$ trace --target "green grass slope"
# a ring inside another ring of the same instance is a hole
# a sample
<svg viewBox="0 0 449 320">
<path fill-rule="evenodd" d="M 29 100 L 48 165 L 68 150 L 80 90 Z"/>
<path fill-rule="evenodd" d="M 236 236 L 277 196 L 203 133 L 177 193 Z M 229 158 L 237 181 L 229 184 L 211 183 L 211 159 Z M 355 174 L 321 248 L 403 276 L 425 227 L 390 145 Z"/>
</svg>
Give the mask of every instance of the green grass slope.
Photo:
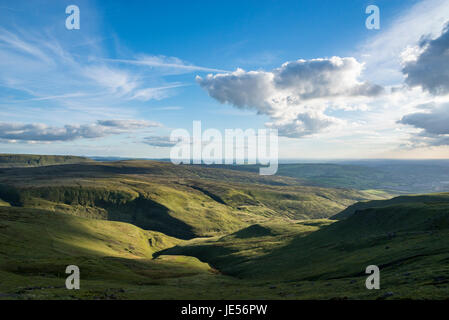
<svg viewBox="0 0 449 320">
<path fill-rule="evenodd" d="M 300 296 L 310 298 L 383 298 L 387 291 L 392 298 L 409 299 L 446 299 L 449 294 L 449 203 L 438 201 L 428 201 L 427 197 L 425 202 L 406 203 L 361 210 L 344 220 L 333 223 L 329 221 L 307 221 L 288 226 L 288 231 L 279 232 L 275 226 L 271 227 L 267 225 L 248 228 L 226 237 L 197 241 L 187 242 L 160 252 L 164 254 L 180 254 L 194 256 L 210 264 L 225 274 L 248 280 L 275 283 L 277 289 L 289 294 L 301 291 Z M 366 267 L 371 264 L 378 265 L 381 270 L 381 291 L 368 291 L 364 286 Z M 239 233 L 250 235 L 241 237 Z"/>
<path fill-rule="evenodd" d="M 151 161 L 122 161 L 110 163 L 93 163 L 26 168 L 0 169 L 0 199 L 16 207 L 36 208 L 50 211 L 67 213 L 82 217 L 128 222 L 147 230 L 159 231 L 170 236 L 185 239 L 228 234 L 251 224 L 272 220 L 286 221 L 313 218 L 325 218 L 337 213 L 355 202 L 368 199 L 384 199 L 387 194 L 374 191 L 362 191 L 302 186 L 298 180 L 282 177 L 265 177 L 252 173 L 221 169 L 206 168 L 199 166 L 176 166 L 170 163 Z"/>
<path fill-rule="evenodd" d="M 449 193 L 437 193 L 439 194 L 419 195 L 415 195 L 401 196 L 397 197 L 387 200 L 377 200 L 361 202 L 356 203 L 350 206 L 341 212 L 333 216 L 332 219 L 340 220 L 345 219 L 354 214 L 355 212 L 366 209 L 384 207 L 401 204 L 428 203 L 449 203 Z"/>
<path fill-rule="evenodd" d="M 167 285 L 166 293 L 160 292 L 167 279 L 194 278 L 188 281 L 215 276 L 215 272 L 207 265 L 192 257 L 160 257 L 153 260 L 153 253 L 169 246 L 182 242 L 159 233 L 145 231 L 130 224 L 81 218 L 63 214 L 56 214 L 42 210 L 18 208 L 0 208 L 0 298 L 14 299 L 31 298 L 72 298 L 103 299 L 124 297 L 126 286 L 128 295 L 137 298 L 142 288 L 146 288 L 145 292 L 146 298 L 177 297 L 175 285 Z M 65 289 L 65 267 L 72 264 L 80 266 L 83 290 L 77 291 L 69 291 Z"/>
<path fill-rule="evenodd" d="M 325 219 L 294 221 L 277 220 L 260 222 L 221 236 L 183 240 L 167 236 L 159 232 L 147 231 L 127 223 L 91 219 L 31 208 L 11 207 L 0 207 L 0 299 L 77 299 L 249 299 L 448 299 L 449 289 L 449 204 L 441 201 L 431 201 L 427 200 L 381 206 L 358 211 L 346 219 L 337 222 Z M 81 268 L 82 290 L 70 292 L 64 288 L 65 267 L 72 263 Z M 366 290 L 364 269 L 373 263 L 381 268 L 381 290 Z"/>
</svg>

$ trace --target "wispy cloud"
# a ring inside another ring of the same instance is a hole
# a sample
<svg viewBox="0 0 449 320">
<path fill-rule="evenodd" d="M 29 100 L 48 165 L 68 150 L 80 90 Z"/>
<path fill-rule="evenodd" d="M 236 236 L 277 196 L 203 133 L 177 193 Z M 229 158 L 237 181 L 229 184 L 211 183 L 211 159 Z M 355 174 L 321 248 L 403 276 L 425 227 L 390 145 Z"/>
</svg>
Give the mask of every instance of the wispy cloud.
<svg viewBox="0 0 449 320">
<path fill-rule="evenodd" d="M 8 92 L 0 97 L 0 104 L 26 104 L 44 102 L 51 102 L 51 106 L 57 106 L 71 112 L 74 106 L 85 109 L 88 113 L 95 113 L 98 108 L 123 108 L 134 101 L 145 102 L 152 100 L 161 100 L 176 94 L 176 89 L 190 84 L 168 81 L 164 79 L 164 72 L 149 72 L 142 68 L 136 68 L 135 65 L 143 66 L 150 66 L 156 68 L 186 72 L 205 71 L 211 72 L 216 70 L 212 68 L 204 68 L 192 65 L 174 57 L 160 57 L 145 56 L 140 60 L 125 59 L 121 60 L 110 59 L 101 57 L 106 50 L 97 47 L 102 43 L 97 41 L 98 37 L 95 33 L 91 39 L 83 39 L 81 50 L 70 43 L 47 32 L 38 32 L 28 33 L 24 30 L 15 29 L 7 30 L 0 26 L 0 90 Z M 121 61 L 126 63 L 116 63 Z"/>
<path fill-rule="evenodd" d="M 129 59 L 104 59 L 105 61 L 126 64 L 150 67 L 172 69 L 177 69 L 186 72 L 200 71 L 205 72 L 226 72 L 226 70 L 198 66 L 190 64 L 184 62 L 178 58 L 174 57 L 158 56 L 142 56 L 138 59 L 131 60 Z"/>
<path fill-rule="evenodd" d="M 73 98 L 87 96 L 83 93 L 77 92 L 79 93 L 71 93 L 59 95 L 42 97 L 33 98 L 29 99 L 20 100 L 17 102 L 36 101 L 42 101 L 49 100 L 62 99 Z"/>
<path fill-rule="evenodd" d="M 151 108 L 151 110 L 160 111 L 169 111 L 180 110 L 184 109 L 183 107 L 179 106 L 168 106 L 164 107 L 159 107 Z"/>
<path fill-rule="evenodd" d="M 146 101 L 151 100 L 161 100 L 170 96 L 171 92 L 171 89 L 187 86 L 187 84 L 178 83 L 174 83 L 169 85 L 158 87 L 152 88 L 148 88 L 137 90 L 131 98 L 132 99 L 134 99 Z"/>
<path fill-rule="evenodd" d="M 49 57 L 39 48 L 35 45 L 31 43 L 24 41 L 17 35 L 3 28 L 0 28 L 0 43 L 9 48 L 23 54 L 24 53 L 28 55 L 41 60 L 46 63 L 50 63 L 51 61 Z"/>
</svg>

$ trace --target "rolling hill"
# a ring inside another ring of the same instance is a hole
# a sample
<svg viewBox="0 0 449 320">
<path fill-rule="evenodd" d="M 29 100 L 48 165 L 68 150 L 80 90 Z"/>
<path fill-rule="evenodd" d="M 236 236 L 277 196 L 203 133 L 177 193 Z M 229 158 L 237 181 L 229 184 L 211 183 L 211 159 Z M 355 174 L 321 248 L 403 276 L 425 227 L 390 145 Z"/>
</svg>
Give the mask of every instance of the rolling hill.
<svg viewBox="0 0 449 320">
<path fill-rule="evenodd" d="M 144 229 L 162 232 L 168 235 L 184 239 L 225 234 L 235 231 L 251 224 L 275 219 L 286 221 L 300 219 L 329 217 L 360 200 L 388 198 L 388 194 L 382 192 L 302 186 L 300 181 L 287 177 L 269 177 L 251 173 L 222 169 L 204 168 L 197 166 L 177 166 L 166 162 L 144 161 L 123 161 L 119 162 L 74 164 L 27 168 L 0 168 L 0 198 L 2 202 L 17 207 L 36 208 L 50 211 L 67 213 L 81 217 L 119 221 L 131 223 Z"/>
<path fill-rule="evenodd" d="M 317 299 L 339 297 L 368 299 L 391 297 L 398 299 L 447 299 L 449 292 L 449 264 L 449 203 L 440 201 L 437 195 L 434 199 L 429 197 L 423 202 L 392 204 L 385 200 L 383 206 L 358 211 L 344 220 L 336 222 L 325 220 L 302 221 L 292 225 L 272 225 L 268 224 L 247 228 L 225 237 L 203 240 L 193 240 L 162 251 L 158 254 L 191 255 L 209 264 L 226 274 L 241 279 L 277 283 L 276 289 L 289 293 L 298 291 L 307 298 Z M 371 291 L 364 289 L 365 267 L 374 264 L 381 269 L 381 291 Z"/>
<path fill-rule="evenodd" d="M 440 194 L 416 195 L 412 195 L 395 197 L 391 199 L 387 200 L 378 201 L 378 200 L 359 202 L 352 205 L 347 208 L 339 213 L 333 216 L 332 219 L 340 220 L 345 219 L 357 212 L 361 210 L 386 207 L 391 207 L 397 205 L 410 205 L 426 203 L 438 204 L 442 204 L 449 203 L 449 193 L 438 193 Z"/>
<path fill-rule="evenodd" d="M 251 172 L 199 166 L 175 166 L 168 162 L 144 161 L 90 162 L 83 163 L 28 167 L 0 168 L 0 299 L 302 299 L 446 299 L 449 295 L 449 207 L 448 194 L 402 196 L 390 199 L 387 193 L 377 190 L 356 190 L 305 185 L 302 179 L 281 176 L 263 177 Z M 65 267 L 73 263 L 81 269 L 81 291 L 65 290 Z M 381 268 L 381 290 L 366 290 L 364 269 L 372 263 Z"/>
</svg>

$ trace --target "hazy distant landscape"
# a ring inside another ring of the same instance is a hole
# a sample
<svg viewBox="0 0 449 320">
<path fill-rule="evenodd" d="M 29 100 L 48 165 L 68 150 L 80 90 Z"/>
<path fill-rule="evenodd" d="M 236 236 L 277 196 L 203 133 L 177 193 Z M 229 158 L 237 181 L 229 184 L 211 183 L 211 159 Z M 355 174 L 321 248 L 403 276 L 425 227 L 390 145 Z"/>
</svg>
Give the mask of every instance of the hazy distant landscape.
<svg viewBox="0 0 449 320">
<path fill-rule="evenodd" d="M 280 161 L 280 165 L 278 170 L 277 175 L 301 179 L 305 184 L 328 187 L 351 188 L 360 190 L 367 189 L 376 189 L 387 190 L 394 193 L 423 193 L 449 191 L 449 160 L 370 160 L 320 161 L 316 160 L 311 163 L 288 163 Z M 259 166 L 246 165 L 244 166 L 222 166 L 214 166 L 214 167 L 253 172 L 257 172 Z"/>
<path fill-rule="evenodd" d="M 188 165 L 176 166 L 168 162 L 138 160 L 111 162 L 99 162 L 79 157 L 23 156 L 2 155 L 0 174 L 0 299 L 42 298 L 47 299 L 153 299 L 157 298 L 198 299 L 446 299 L 449 293 L 448 262 L 449 256 L 449 193 L 396 196 L 405 192 L 406 181 L 410 182 L 408 187 L 431 192 L 445 184 L 436 177 L 444 179 L 449 174 L 444 161 L 438 166 L 423 163 L 405 162 L 399 165 L 403 169 L 385 183 L 389 188 L 374 188 L 370 176 L 380 180 L 398 163 L 350 164 L 282 164 L 277 176 L 260 176 L 250 167 L 213 168 Z M 82 272 L 82 290 L 68 291 L 64 287 L 65 265 L 77 264 Z M 379 265 L 382 271 L 382 290 L 366 290 L 364 268 L 371 264 Z"/>
</svg>

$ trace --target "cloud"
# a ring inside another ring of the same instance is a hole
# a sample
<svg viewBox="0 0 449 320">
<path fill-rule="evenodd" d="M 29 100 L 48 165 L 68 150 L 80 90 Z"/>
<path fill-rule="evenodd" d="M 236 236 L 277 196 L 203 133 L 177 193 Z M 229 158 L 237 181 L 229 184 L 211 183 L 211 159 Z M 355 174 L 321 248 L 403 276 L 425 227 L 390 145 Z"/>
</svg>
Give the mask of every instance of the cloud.
<svg viewBox="0 0 449 320">
<path fill-rule="evenodd" d="M 174 83 L 166 86 L 157 87 L 153 88 L 147 88 L 139 90 L 138 89 L 132 97 L 130 98 L 144 101 L 153 100 L 161 100 L 170 96 L 171 90 L 172 89 L 180 87 L 186 86 L 186 84 L 178 83 Z"/>
<path fill-rule="evenodd" d="M 385 85 L 392 85 L 403 81 L 401 53 L 408 47 L 413 48 L 419 43 L 422 36 L 425 35 L 436 36 L 441 33 L 442 27 L 448 19 L 449 11 L 449 2 L 445 0 L 426 0 L 424 1 L 419 1 L 405 8 L 390 22 L 382 22 L 381 29 L 375 33 L 371 32 L 372 36 L 367 38 L 354 55 L 360 61 L 364 62 L 366 66 L 365 74 L 369 75 L 371 81 Z"/>
<path fill-rule="evenodd" d="M 273 70 L 275 86 L 279 89 L 287 90 L 301 100 L 305 100 L 317 98 L 324 98 L 338 96 L 376 96 L 382 93 L 383 88 L 377 85 L 373 85 L 367 82 L 359 82 L 358 79 L 364 66 L 352 57 L 347 58 L 333 57 L 329 59 L 298 60 L 298 61 L 284 63 L 281 68 Z"/>
<path fill-rule="evenodd" d="M 328 107 L 338 108 L 343 99 L 348 103 L 353 99 L 377 97 L 385 91 L 383 87 L 358 80 L 364 66 L 352 57 L 345 58 L 333 57 L 329 59 L 300 60 L 284 63 L 281 67 L 268 71 L 246 71 L 239 69 L 231 73 L 210 74 L 203 78 L 197 75 L 196 79 L 200 86 L 208 92 L 210 96 L 222 103 L 231 104 L 241 109 L 255 109 L 261 114 L 269 115 L 273 121 L 266 125 L 279 129 L 280 134 L 291 137 L 299 137 L 313 134 L 321 131 L 335 124 L 340 123 L 338 119 L 329 116 L 324 113 Z"/>
<path fill-rule="evenodd" d="M 51 61 L 46 53 L 41 50 L 38 46 L 22 40 L 19 36 L 3 28 L 0 28 L 0 43 L 10 48 L 14 48 L 16 51 L 31 57 L 37 58 L 43 62 L 50 63 Z"/>
<path fill-rule="evenodd" d="M 183 107 L 179 106 L 167 106 L 163 107 L 159 107 L 151 108 L 151 110 L 156 111 L 169 111 L 180 110 L 184 109 Z"/>
<path fill-rule="evenodd" d="M 162 55 L 156 56 L 143 55 L 136 59 L 104 59 L 105 61 L 112 62 L 142 66 L 158 68 L 169 69 L 176 69 L 185 72 L 203 71 L 204 72 L 226 72 L 225 70 L 203 67 L 187 63 L 176 57 L 167 57 Z"/>
<path fill-rule="evenodd" d="M 97 123 L 98 124 L 105 127 L 117 128 L 121 130 L 134 130 L 152 127 L 160 127 L 163 125 L 159 123 L 154 121 L 140 120 L 98 120 Z"/>
<path fill-rule="evenodd" d="M 163 148 L 167 148 L 172 147 L 176 145 L 183 140 L 180 138 L 176 139 L 178 140 L 173 140 L 168 136 L 150 136 L 145 138 L 144 138 L 142 142 L 148 145 Z M 186 144 L 189 141 L 185 141 Z"/>
<path fill-rule="evenodd" d="M 315 133 L 320 132 L 327 128 L 337 124 L 339 120 L 325 115 L 319 112 L 314 113 L 310 112 L 311 113 L 302 113 L 298 114 L 296 118 L 290 120 L 274 122 L 270 122 L 265 125 L 271 128 L 278 129 L 278 133 L 280 136 L 291 137 L 299 137 L 311 135 Z"/>
<path fill-rule="evenodd" d="M 414 127 L 421 130 L 417 134 L 413 135 L 412 142 L 430 145 L 449 145 L 449 102 L 447 102 L 438 104 L 432 103 L 417 107 L 427 112 L 417 112 L 403 116 L 401 120 L 398 121 L 398 123 Z"/>
<path fill-rule="evenodd" d="M 125 133 L 136 130 L 152 127 L 158 127 L 162 125 L 156 122 L 137 120 L 100 120 L 95 123 L 79 125 L 66 125 L 62 127 L 49 126 L 41 123 L 33 124 L 7 123 L 0 123 L 0 139 L 4 142 L 42 142 L 71 141 L 84 138 L 88 139 L 104 137 L 109 135 Z"/>
<path fill-rule="evenodd" d="M 405 84 L 410 88 L 415 88 L 421 90 L 423 96 L 428 96 L 427 101 L 420 104 L 414 107 L 417 112 L 405 114 L 397 123 L 409 126 L 417 130 L 411 133 L 410 140 L 408 146 L 415 147 L 438 146 L 445 146 L 449 145 L 449 104 L 447 94 L 449 94 L 449 24 L 445 23 L 440 33 L 436 35 L 423 34 L 418 44 L 414 46 L 409 46 L 403 51 L 401 56 L 403 63 L 402 73 L 405 75 Z"/>
<path fill-rule="evenodd" d="M 14 94 L 8 96 L 8 103 L 36 102 L 50 100 L 63 106 L 70 106 L 74 104 L 90 106 L 92 110 L 98 107 L 99 101 L 110 106 L 120 106 L 132 100 L 142 101 L 159 100 L 169 97 L 173 94 L 175 88 L 186 85 L 179 82 L 168 82 L 163 79 L 164 72 L 156 71 L 149 73 L 144 71 L 141 65 L 150 65 L 168 70 L 185 70 L 182 72 L 204 71 L 215 72 L 219 70 L 191 65 L 176 58 L 143 56 L 141 60 L 122 60 L 131 62 L 118 64 L 115 60 L 98 58 L 104 56 L 105 49 L 91 39 L 80 39 L 87 43 L 80 48 L 75 46 L 67 39 L 54 37 L 51 33 L 28 32 L 19 29 L 9 30 L 0 27 L 0 87 L 10 89 Z"/>
<path fill-rule="evenodd" d="M 103 65 L 96 65 L 84 67 L 82 73 L 87 79 L 91 79 L 111 93 L 116 93 L 124 95 L 133 92 L 139 85 L 138 77 L 134 75 L 134 76 L 128 72 L 123 70 L 119 70 Z"/>
<path fill-rule="evenodd" d="M 408 58 L 402 71 L 406 76 L 405 83 L 411 87 L 420 86 L 425 90 L 434 95 L 443 95 L 449 93 L 449 25 L 446 25 L 441 34 L 436 39 L 429 39 L 425 38 L 421 40 L 419 47 L 414 51 L 417 52 L 416 57 Z"/>
</svg>

